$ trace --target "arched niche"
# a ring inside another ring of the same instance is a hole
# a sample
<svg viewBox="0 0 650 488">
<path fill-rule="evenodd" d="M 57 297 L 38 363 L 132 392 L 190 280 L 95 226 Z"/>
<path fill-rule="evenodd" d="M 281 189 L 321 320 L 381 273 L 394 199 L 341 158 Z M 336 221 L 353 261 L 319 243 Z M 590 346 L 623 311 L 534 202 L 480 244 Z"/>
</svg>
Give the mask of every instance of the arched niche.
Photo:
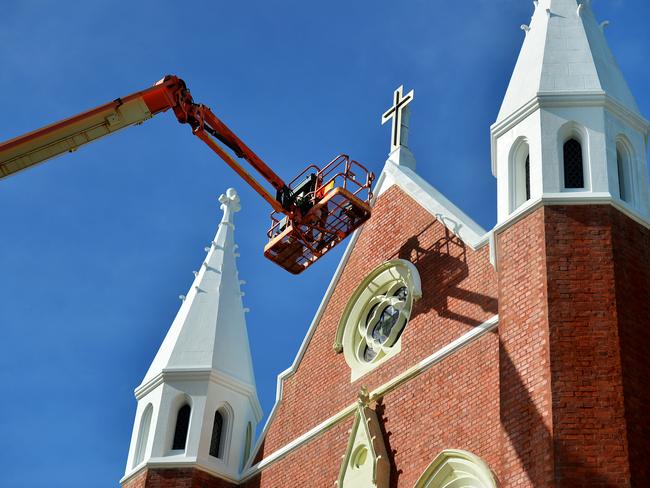
<svg viewBox="0 0 650 488">
<path fill-rule="evenodd" d="M 470 452 L 459 450 L 443 450 L 430 464 L 413 488 L 495 488 L 499 486 L 495 476 L 484 461 Z"/>
</svg>

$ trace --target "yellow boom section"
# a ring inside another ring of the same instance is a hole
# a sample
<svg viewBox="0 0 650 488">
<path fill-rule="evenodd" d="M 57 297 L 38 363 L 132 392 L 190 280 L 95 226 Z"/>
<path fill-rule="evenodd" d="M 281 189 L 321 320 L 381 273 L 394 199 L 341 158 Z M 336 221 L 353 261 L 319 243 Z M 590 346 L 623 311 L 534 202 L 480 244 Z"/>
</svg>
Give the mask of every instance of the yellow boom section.
<svg viewBox="0 0 650 488">
<path fill-rule="evenodd" d="M 140 123 L 153 116 L 142 98 L 136 98 L 125 101 L 118 100 L 71 118 L 51 125 L 17 138 L 8 141 L 0 145 L 0 179 L 67 152 L 71 152 L 84 145 L 128 126 Z"/>
</svg>

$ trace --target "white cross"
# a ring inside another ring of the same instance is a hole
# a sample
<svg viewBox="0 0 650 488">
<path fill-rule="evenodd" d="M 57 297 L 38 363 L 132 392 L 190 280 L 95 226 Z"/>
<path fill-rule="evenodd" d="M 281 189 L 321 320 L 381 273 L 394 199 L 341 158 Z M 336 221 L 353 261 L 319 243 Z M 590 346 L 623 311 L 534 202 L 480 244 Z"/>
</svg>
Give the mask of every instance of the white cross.
<svg viewBox="0 0 650 488">
<path fill-rule="evenodd" d="M 382 125 L 392 118 L 391 151 L 395 150 L 400 146 L 407 146 L 408 136 L 408 104 L 414 99 L 414 91 L 412 90 L 403 97 L 403 85 L 397 88 L 394 93 L 394 103 L 392 107 L 382 115 Z"/>
</svg>

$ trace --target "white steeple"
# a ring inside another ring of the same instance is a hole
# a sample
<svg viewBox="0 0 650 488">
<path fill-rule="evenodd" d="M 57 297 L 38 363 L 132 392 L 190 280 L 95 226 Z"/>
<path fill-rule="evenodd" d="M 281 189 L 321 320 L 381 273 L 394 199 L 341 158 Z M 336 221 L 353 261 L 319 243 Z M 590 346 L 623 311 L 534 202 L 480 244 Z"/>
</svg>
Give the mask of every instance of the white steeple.
<svg viewBox="0 0 650 488">
<path fill-rule="evenodd" d="M 534 11 L 530 25 L 521 25 L 525 39 L 496 122 L 491 128 L 493 174 L 498 178 L 498 219 L 500 223 L 541 199 L 574 202 L 604 203 L 610 201 L 644 218 L 650 217 L 650 201 L 647 170 L 647 139 L 649 124 L 640 114 L 635 100 L 606 42 L 604 31 L 609 22 L 598 23 L 591 8 L 591 0 L 540 0 L 534 2 Z"/>
<path fill-rule="evenodd" d="M 141 384 L 135 391 L 138 404 L 126 470 L 125 479 L 144 467 L 175 465 L 197 466 L 223 479 L 236 480 L 250 450 L 251 436 L 262 415 L 257 395 L 245 319 L 245 312 L 236 264 L 237 246 L 234 241 L 234 214 L 240 210 L 240 201 L 234 189 L 230 189 L 219 198 L 224 213 L 215 238 L 207 250 L 207 255 L 192 284 L 162 344 Z"/>
<path fill-rule="evenodd" d="M 599 25 L 590 7 L 590 1 L 579 2 L 575 0 L 541 0 L 537 3 L 530 25 L 521 25 L 526 36 L 497 120 L 501 121 L 540 94 L 559 94 L 593 92 L 606 93 L 634 113 L 639 114 L 638 106 L 616 62 L 603 34 L 606 23 Z"/>
</svg>

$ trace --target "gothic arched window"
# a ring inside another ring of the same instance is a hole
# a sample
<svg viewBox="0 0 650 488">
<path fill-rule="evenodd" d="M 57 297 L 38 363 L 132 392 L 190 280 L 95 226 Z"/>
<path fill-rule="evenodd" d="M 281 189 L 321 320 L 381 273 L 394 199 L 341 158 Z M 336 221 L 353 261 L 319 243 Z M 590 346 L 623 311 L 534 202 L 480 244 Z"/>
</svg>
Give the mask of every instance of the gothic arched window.
<svg viewBox="0 0 650 488">
<path fill-rule="evenodd" d="M 172 450 L 183 450 L 185 449 L 188 432 L 191 410 L 191 408 L 187 403 L 179 409 L 177 416 L 172 446 Z"/>
<path fill-rule="evenodd" d="M 215 413 L 214 417 L 209 454 L 214 457 L 218 458 L 222 458 L 222 440 L 224 428 L 224 418 L 218 409 Z"/>
<path fill-rule="evenodd" d="M 250 456 L 251 451 L 252 439 L 252 426 L 251 422 L 248 422 L 246 432 L 244 450 L 241 469 L 243 469 Z"/>
<path fill-rule="evenodd" d="M 621 200 L 630 203 L 633 201 L 633 191 L 632 168 L 630 153 L 622 142 L 618 142 L 616 150 L 618 179 L 619 185 L 619 196 Z"/>
<path fill-rule="evenodd" d="M 524 172 L 525 172 L 525 191 L 526 201 L 530 200 L 531 195 L 530 190 L 530 156 L 528 155 L 526 156 Z"/>
<path fill-rule="evenodd" d="M 142 414 L 140 423 L 133 464 L 134 467 L 141 463 L 144 459 L 149 434 L 153 408 L 150 403 L 145 409 L 143 414 Z"/>
<path fill-rule="evenodd" d="M 530 162 L 529 145 L 524 139 L 513 146 L 510 165 L 511 175 L 511 191 L 510 211 L 514 211 L 530 199 L 531 195 L 530 188 Z"/>
<path fill-rule="evenodd" d="M 564 182 L 564 187 L 568 189 L 577 189 L 584 188 L 584 176 L 583 159 L 582 146 L 580 142 L 574 138 L 572 138 L 565 142 L 563 148 Z"/>
</svg>

